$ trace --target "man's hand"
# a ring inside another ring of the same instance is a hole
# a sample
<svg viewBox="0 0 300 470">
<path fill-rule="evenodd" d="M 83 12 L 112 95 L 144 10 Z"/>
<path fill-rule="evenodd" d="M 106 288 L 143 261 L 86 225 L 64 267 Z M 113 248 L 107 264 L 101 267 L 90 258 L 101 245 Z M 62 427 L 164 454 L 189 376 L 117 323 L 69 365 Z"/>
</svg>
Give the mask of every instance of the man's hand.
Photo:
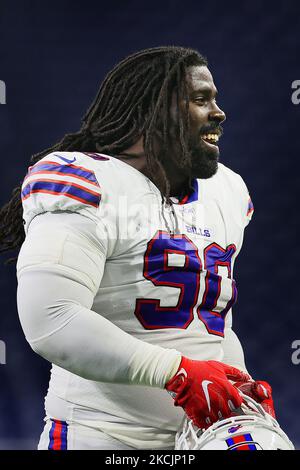
<svg viewBox="0 0 300 470">
<path fill-rule="evenodd" d="M 263 381 L 251 381 L 247 382 L 238 382 L 233 384 L 246 395 L 251 397 L 263 407 L 266 412 L 270 414 L 274 418 L 276 418 L 275 414 L 274 405 L 272 397 L 272 388 L 267 382 Z"/>
<path fill-rule="evenodd" d="M 228 380 L 237 381 L 241 383 L 249 381 L 250 377 L 245 373 L 235 368 L 217 361 L 197 361 L 183 357 L 178 370 L 174 377 L 166 384 L 166 390 L 172 395 L 175 400 L 175 406 L 181 406 L 194 424 L 200 428 L 208 428 L 212 423 L 230 416 L 233 410 L 237 408 L 241 405 L 243 400 L 237 388 L 232 385 Z"/>
</svg>

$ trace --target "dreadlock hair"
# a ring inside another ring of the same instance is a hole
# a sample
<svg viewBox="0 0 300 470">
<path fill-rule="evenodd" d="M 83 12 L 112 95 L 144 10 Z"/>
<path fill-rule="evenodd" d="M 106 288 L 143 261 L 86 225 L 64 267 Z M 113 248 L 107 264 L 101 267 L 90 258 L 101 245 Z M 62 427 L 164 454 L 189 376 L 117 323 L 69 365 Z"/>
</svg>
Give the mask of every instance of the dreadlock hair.
<svg viewBox="0 0 300 470">
<path fill-rule="evenodd" d="M 181 153 L 180 161 L 175 162 L 182 168 L 191 165 L 188 144 L 189 116 L 188 112 L 189 102 L 186 79 L 186 67 L 194 65 L 207 65 L 207 61 L 198 51 L 188 48 L 168 46 L 146 49 L 129 56 L 116 65 L 105 77 L 93 102 L 82 119 L 82 126 L 78 132 L 67 134 L 56 144 L 32 156 L 31 161 L 34 164 L 51 152 L 58 151 L 100 152 L 115 155 L 120 154 L 131 146 L 143 135 L 144 141 L 144 150 L 147 162 L 147 170 L 150 177 L 157 185 L 168 201 L 170 193 L 170 185 L 164 167 L 164 159 L 174 159 L 172 151 L 168 153 L 171 98 L 176 92 L 177 104 L 177 123 Z M 0 252 L 19 249 L 25 238 L 22 215 L 21 184 L 13 190 L 11 200 L 0 209 Z M 154 149 L 154 135 L 159 129 L 162 140 L 159 153 Z M 187 104 L 181 112 L 178 105 L 181 99 Z"/>
</svg>

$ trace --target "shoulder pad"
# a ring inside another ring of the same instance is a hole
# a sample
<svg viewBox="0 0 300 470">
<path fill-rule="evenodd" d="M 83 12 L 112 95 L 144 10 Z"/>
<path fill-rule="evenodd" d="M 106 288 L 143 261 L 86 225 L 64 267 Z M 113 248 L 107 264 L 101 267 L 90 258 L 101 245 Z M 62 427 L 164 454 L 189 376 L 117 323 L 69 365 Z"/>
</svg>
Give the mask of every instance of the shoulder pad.
<svg viewBox="0 0 300 470">
<path fill-rule="evenodd" d="M 93 165 L 84 165 L 90 161 L 88 157 L 82 158 L 83 154 L 76 152 L 55 152 L 46 156 L 34 165 L 30 167 L 22 185 L 22 202 L 24 210 L 24 215 L 25 223 L 29 225 L 32 218 L 40 213 L 50 211 L 64 211 L 81 212 L 93 218 L 99 206 L 101 198 L 101 193 L 100 186 L 93 170 Z"/>
</svg>

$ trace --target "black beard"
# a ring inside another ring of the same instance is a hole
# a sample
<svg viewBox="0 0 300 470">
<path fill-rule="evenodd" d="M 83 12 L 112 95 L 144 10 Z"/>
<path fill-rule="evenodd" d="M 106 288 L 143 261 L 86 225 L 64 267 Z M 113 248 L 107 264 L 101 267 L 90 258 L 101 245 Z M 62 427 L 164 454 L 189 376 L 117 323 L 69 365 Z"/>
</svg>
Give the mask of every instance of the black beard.
<svg viewBox="0 0 300 470">
<path fill-rule="evenodd" d="M 191 171 L 191 176 L 194 178 L 207 179 L 211 177 L 216 174 L 218 167 L 218 156 L 215 152 L 205 148 L 201 146 L 193 147 L 190 151 L 191 160 L 192 164 Z"/>
</svg>

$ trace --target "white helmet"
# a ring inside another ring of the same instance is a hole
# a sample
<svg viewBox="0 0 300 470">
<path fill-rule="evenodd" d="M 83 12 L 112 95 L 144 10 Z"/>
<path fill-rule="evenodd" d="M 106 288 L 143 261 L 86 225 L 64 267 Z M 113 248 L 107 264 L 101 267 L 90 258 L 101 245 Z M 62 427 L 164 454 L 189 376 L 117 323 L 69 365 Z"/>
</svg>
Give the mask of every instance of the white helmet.
<svg viewBox="0 0 300 470">
<path fill-rule="evenodd" d="M 178 450 L 294 450 L 294 446 L 287 436 L 280 427 L 277 421 L 264 411 L 261 405 L 251 398 L 242 394 L 244 402 L 238 410 L 239 414 L 216 422 L 205 430 L 200 429 L 193 425 L 191 419 L 185 418 L 180 430 L 176 433 L 175 449 Z"/>
</svg>

